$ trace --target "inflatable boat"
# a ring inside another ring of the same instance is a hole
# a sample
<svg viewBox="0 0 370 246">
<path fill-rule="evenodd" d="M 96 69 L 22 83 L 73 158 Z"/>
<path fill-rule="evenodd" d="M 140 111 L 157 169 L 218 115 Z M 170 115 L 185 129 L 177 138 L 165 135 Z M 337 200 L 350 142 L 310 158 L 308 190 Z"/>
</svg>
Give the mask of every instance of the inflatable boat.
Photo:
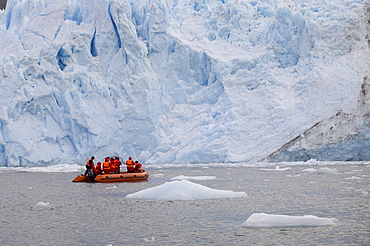
<svg viewBox="0 0 370 246">
<path fill-rule="evenodd" d="M 147 171 L 143 170 L 142 172 L 132 173 L 123 172 L 115 174 L 100 174 L 92 178 L 87 175 L 79 175 L 71 182 L 95 182 L 102 183 L 119 182 L 146 181 L 149 177 L 149 175 Z"/>
</svg>

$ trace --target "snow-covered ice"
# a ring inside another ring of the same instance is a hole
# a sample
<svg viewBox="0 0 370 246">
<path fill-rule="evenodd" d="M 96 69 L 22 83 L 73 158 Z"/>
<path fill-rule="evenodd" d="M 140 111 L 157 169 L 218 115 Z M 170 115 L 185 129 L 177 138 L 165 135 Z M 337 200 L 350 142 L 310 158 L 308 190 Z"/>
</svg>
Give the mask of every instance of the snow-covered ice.
<svg viewBox="0 0 370 246">
<path fill-rule="evenodd" d="M 179 181 L 175 181 L 167 182 L 161 185 L 143 190 L 132 194 L 127 195 L 126 198 L 137 199 L 160 200 L 188 200 L 211 199 L 237 198 L 247 197 L 246 192 L 237 192 L 226 190 L 218 190 L 214 189 L 198 184 L 192 182 L 187 180 L 181 180 Z"/>
<path fill-rule="evenodd" d="M 339 221 L 335 218 L 325 218 L 319 217 L 312 215 L 296 216 L 284 215 L 280 215 L 261 213 L 254 213 L 244 222 L 243 222 L 241 226 L 248 227 L 294 227 L 317 226 L 322 226 L 333 225 Z"/>
<path fill-rule="evenodd" d="M 8 0 L 6 9 L 0 13 L 0 165 L 13 167 L 22 166 L 44 166 L 63 163 L 83 165 L 91 154 L 103 159 L 106 155 L 130 156 L 145 163 L 157 164 L 230 163 L 268 161 L 347 160 L 370 160 L 369 124 L 370 64 L 368 0 L 349 1 L 337 0 L 302 1 L 294 0 L 245 1 L 231 0 L 220 1 L 166 0 L 42 0 Z"/>
</svg>

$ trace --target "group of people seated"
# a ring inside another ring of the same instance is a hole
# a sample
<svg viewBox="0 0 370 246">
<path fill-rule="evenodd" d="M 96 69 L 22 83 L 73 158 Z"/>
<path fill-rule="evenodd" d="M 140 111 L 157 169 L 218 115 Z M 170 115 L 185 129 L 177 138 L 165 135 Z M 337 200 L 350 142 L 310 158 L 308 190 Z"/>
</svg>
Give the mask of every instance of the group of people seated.
<svg viewBox="0 0 370 246">
<path fill-rule="evenodd" d="M 120 171 L 122 163 L 117 155 L 115 158 L 106 157 L 103 163 L 99 162 L 97 162 L 96 166 L 94 163 L 95 158 L 93 155 L 91 158 L 87 160 L 86 166 L 86 170 L 84 174 L 84 175 L 88 175 L 89 170 L 92 170 L 95 175 L 102 174 L 114 174 L 122 172 Z M 134 162 L 130 156 L 126 162 L 127 173 L 135 173 L 142 172 L 142 164 L 141 164 L 137 161 Z"/>
</svg>

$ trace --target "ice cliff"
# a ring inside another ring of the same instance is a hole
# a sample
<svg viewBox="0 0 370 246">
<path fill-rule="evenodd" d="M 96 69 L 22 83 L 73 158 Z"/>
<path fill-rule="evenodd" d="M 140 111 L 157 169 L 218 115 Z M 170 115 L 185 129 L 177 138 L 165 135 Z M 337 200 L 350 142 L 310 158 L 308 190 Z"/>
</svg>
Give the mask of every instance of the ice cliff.
<svg viewBox="0 0 370 246">
<path fill-rule="evenodd" d="M 83 163 L 87 158 L 94 154 L 99 160 L 108 155 L 130 156 L 144 163 L 199 163 L 222 162 L 288 161 L 315 159 L 322 160 L 370 160 L 370 116 L 369 112 L 370 74 L 370 7 L 368 1 L 324 0 L 311 1 L 291 0 L 181 0 L 26 0 L 8 0 L 6 9 L 0 12 L 0 166 L 27 166 L 63 163 Z"/>
</svg>

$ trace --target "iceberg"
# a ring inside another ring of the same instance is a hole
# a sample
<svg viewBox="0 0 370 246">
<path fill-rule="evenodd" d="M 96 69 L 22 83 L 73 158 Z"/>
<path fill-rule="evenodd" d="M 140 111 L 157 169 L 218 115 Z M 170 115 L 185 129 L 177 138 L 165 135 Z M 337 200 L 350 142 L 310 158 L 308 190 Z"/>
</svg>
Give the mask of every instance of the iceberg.
<svg viewBox="0 0 370 246">
<path fill-rule="evenodd" d="M 370 50 L 369 43 L 370 32 L 367 1 L 323 0 L 310 2 L 294 0 L 280 1 L 194 0 L 62 0 L 8 0 L 5 9 L 0 11 L 0 165 L 10 167 L 43 166 L 59 164 L 83 164 L 92 154 L 100 158 L 107 156 L 131 157 L 147 164 L 179 164 L 293 161 L 370 160 L 369 141 Z"/>
<path fill-rule="evenodd" d="M 334 225 L 338 220 L 334 218 L 323 218 L 312 215 L 296 216 L 282 215 L 278 215 L 262 213 L 254 213 L 244 222 L 243 222 L 241 226 L 246 227 L 300 227 L 317 226 L 321 226 Z"/>
<path fill-rule="evenodd" d="M 225 190 L 218 190 L 214 189 L 198 184 L 192 182 L 187 180 L 181 180 L 179 181 L 175 181 L 167 182 L 161 185 L 143 190 L 132 194 L 127 195 L 126 198 L 135 199 L 161 200 L 185 200 L 214 199 L 237 198 L 243 198 L 248 196 L 245 192 L 236 192 Z"/>
</svg>

